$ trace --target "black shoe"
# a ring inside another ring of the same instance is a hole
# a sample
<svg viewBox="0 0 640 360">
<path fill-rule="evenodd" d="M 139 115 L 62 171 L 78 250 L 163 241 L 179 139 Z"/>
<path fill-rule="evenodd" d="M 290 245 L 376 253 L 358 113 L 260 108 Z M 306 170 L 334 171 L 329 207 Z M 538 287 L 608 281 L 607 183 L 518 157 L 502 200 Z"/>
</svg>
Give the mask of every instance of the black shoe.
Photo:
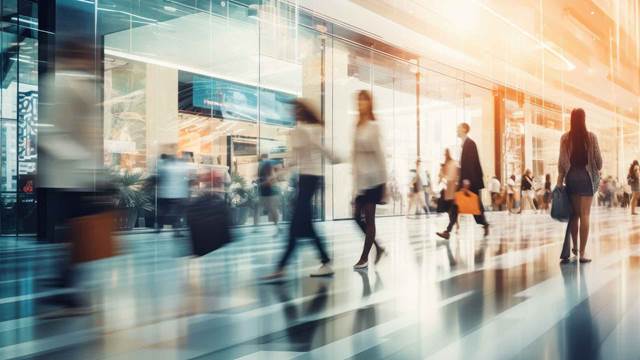
<svg viewBox="0 0 640 360">
<path fill-rule="evenodd" d="M 450 233 L 448 231 L 444 231 L 442 232 L 437 232 L 436 234 L 440 237 L 444 239 L 449 240 L 450 236 Z"/>
<path fill-rule="evenodd" d="M 484 228 L 484 237 L 487 237 L 489 234 L 489 224 L 485 224 L 483 228 Z"/>
</svg>

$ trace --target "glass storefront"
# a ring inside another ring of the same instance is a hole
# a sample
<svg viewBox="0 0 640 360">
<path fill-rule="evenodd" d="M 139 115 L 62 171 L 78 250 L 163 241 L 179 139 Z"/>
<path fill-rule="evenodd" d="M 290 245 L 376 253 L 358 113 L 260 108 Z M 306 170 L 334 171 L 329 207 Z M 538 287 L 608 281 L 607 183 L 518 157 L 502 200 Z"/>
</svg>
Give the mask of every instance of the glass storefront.
<svg viewBox="0 0 640 360">
<path fill-rule="evenodd" d="M 539 178 L 549 173 L 555 179 L 560 135 L 569 128 L 567 104 L 552 104 L 518 91 L 487 82 L 440 64 L 420 64 L 420 57 L 319 18 L 286 1 L 184 1 L 158 1 L 106 0 L 99 3 L 87 2 L 94 9 L 98 67 L 102 79 L 97 92 L 102 98 L 104 164 L 119 182 L 127 182 L 144 195 L 123 228 L 156 228 L 161 225 L 156 178 L 160 159 L 170 154 L 187 160 L 194 173 L 194 190 L 210 187 L 227 191 L 237 225 L 261 224 L 270 221 L 259 204 L 256 187 L 261 158 L 266 157 L 275 167 L 280 198 L 278 205 L 283 220 L 290 219 L 290 202 L 295 190 L 295 175 L 288 172 L 289 133 L 295 124 L 290 112 L 290 101 L 300 96 L 308 100 L 325 121 L 324 142 L 340 157 L 349 160 L 357 111 L 355 93 L 366 88 L 373 94 L 376 115 L 382 128 L 392 194 L 390 203 L 379 207 L 379 216 L 407 214 L 409 187 L 417 161 L 421 159 L 420 176 L 430 178 L 433 192 L 437 191 L 438 174 L 445 147 L 450 149 L 455 159 L 460 157 L 460 146 L 455 127 L 463 120 L 471 125 L 471 137 L 477 142 L 486 179 L 497 174 L 503 183 L 511 174 L 518 177 L 528 168 Z M 1 229 L 3 234 L 34 233 L 36 224 L 33 192 L 36 169 L 38 70 L 38 15 L 36 3 L 18 8 L 17 2 L 3 1 L 4 14 L 14 11 L 16 16 L 3 16 L 3 56 L 9 60 L 4 68 L 0 130 L 1 162 Z M 630 160 L 639 156 L 633 150 L 639 134 L 637 122 L 588 110 L 588 126 L 597 133 L 606 159 L 604 173 L 619 178 Z M 349 161 L 336 165 L 324 164 L 325 184 L 314 201 L 316 219 L 345 219 L 351 217 L 352 178 Z"/>
<path fill-rule="evenodd" d="M 1 20 L 0 45 L 2 49 L 0 101 L 0 152 L 0 235 L 10 235 L 35 233 L 36 223 L 36 212 L 34 180 L 36 171 L 37 153 L 36 149 L 38 120 L 38 5 L 36 1 L 0 1 Z"/>
</svg>

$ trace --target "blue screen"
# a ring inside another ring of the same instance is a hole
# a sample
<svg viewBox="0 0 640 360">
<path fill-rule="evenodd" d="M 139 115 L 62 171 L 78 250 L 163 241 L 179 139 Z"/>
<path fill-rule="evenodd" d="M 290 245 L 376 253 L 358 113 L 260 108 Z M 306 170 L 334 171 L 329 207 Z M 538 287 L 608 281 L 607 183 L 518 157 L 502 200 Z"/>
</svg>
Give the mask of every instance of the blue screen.
<svg viewBox="0 0 640 360">
<path fill-rule="evenodd" d="M 215 78 L 198 75 L 192 75 L 193 93 L 192 101 L 194 107 L 211 110 L 212 115 L 227 119 L 256 122 L 259 106 L 261 121 L 267 124 L 290 127 L 295 126 L 295 120 L 292 110 L 291 101 L 295 99 L 295 95 L 268 89 L 259 89 L 260 98 L 258 100 L 258 87 Z"/>
</svg>

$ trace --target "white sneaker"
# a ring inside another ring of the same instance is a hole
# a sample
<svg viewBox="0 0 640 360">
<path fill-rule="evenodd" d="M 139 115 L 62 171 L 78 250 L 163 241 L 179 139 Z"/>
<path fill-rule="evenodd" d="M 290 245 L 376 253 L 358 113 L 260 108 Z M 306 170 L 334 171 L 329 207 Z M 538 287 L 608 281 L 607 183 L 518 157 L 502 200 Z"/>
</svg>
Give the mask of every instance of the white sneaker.
<svg viewBox="0 0 640 360">
<path fill-rule="evenodd" d="M 368 268 L 368 262 L 365 262 L 361 264 L 356 264 L 352 267 L 357 270 L 358 269 L 364 269 Z"/>
<path fill-rule="evenodd" d="M 329 264 L 322 264 L 316 271 L 310 274 L 311 277 L 317 277 L 330 276 L 334 275 L 334 271 L 333 270 Z"/>
</svg>

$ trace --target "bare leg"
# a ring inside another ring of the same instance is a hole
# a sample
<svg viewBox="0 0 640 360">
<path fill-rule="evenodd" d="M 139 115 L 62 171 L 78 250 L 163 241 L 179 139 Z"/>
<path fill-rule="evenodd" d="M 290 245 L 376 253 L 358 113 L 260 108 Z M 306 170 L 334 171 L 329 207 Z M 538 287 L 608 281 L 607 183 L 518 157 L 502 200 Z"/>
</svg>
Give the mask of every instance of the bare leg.
<svg viewBox="0 0 640 360">
<path fill-rule="evenodd" d="M 571 195 L 572 215 L 570 226 L 571 226 L 570 230 L 571 234 L 573 247 L 572 246 L 574 253 L 578 248 L 578 233 L 580 224 L 581 204 L 581 200 L 580 202 L 581 197 L 577 195 Z"/>
<path fill-rule="evenodd" d="M 637 192 L 633 192 L 632 195 L 630 202 L 631 214 L 634 215 L 636 214 L 636 208 L 638 199 L 637 198 L 638 193 Z"/>
<path fill-rule="evenodd" d="M 589 234 L 590 218 L 590 211 L 593 197 L 589 196 L 581 196 L 580 199 L 580 250 L 580 260 L 589 260 L 584 257 L 585 254 L 585 249 Z"/>
</svg>

